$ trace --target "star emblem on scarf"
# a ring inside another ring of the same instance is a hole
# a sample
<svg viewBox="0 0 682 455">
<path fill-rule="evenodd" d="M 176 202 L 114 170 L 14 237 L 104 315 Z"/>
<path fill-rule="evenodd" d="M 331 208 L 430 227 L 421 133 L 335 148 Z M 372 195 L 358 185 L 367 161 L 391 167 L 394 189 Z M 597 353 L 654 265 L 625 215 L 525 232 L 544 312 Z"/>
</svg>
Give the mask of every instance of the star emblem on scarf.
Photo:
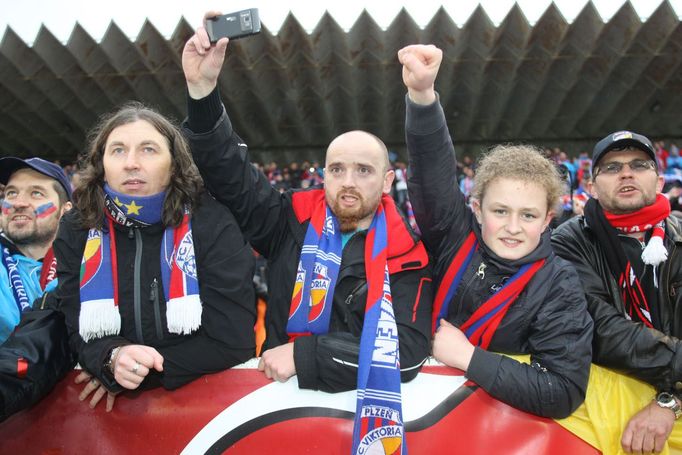
<svg viewBox="0 0 682 455">
<path fill-rule="evenodd" d="M 143 206 L 140 206 L 136 205 L 134 200 L 129 204 L 124 204 L 127 210 L 127 215 L 140 215 L 139 210 L 143 208 Z"/>
<path fill-rule="evenodd" d="M 123 206 L 123 204 L 118 198 L 118 196 L 116 196 L 114 200 L 115 204 L 119 207 Z"/>
</svg>

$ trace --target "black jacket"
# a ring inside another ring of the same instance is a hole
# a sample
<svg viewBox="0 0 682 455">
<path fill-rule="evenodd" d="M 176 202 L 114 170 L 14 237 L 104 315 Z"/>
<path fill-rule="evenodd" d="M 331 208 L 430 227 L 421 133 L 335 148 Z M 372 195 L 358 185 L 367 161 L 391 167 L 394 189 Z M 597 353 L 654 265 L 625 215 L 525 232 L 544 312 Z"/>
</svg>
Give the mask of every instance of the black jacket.
<svg viewBox="0 0 682 455">
<path fill-rule="evenodd" d="M 552 254 L 548 232 L 543 233 L 539 247 L 527 256 L 516 261 L 503 260 L 490 251 L 481 240 L 478 225 L 456 182 L 454 147 L 450 138 L 442 108 L 437 101 L 427 107 L 414 104 L 407 98 L 406 136 L 409 156 L 408 190 L 423 240 L 431 254 L 435 256 L 434 279 L 437 286 L 470 231 L 475 231 L 479 241 L 479 248 L 471 261 L 449 306 L 448 320 L 457 326 L 465 322 L 505 279 L 514 274 L 521 265 L 545 257 L 546 261 L 509 309 L 494 335 L 487 351 L 477 347 L 465 375 L 496 398 L 522 410 L 543 416 L 557 418 L 567 416 L 581 404 L 584 399 L 588 379 L 591 353 L 592 322 L 587 312 L 584 297 L 574 291 L 581 286 L 571 264 Z M 512 354 L 530 354 L 532 364 L 528 365 L 490 351 Z"/>
<path fill-rule="evenodd" d="M 14 413 L 33 405 L 49 393 L 56 384 L 75 364 L 75 359 L 69 349 L 68 336 L 63 314 L 57 310 L 51 304 L 43 308 L 37 306 L 32 310 L 22 314 L 20 323 L 11 335 L 0 347 L 0 423 Z M 53 293 L 47 293 L 44 300 L 54 303 L 54 299 L 48 297 Z"/>
<path fill-rule="evenodd" d="M 304 216 L 298 218 L 293 205 L 293 199 L 322 189 L 281 193 L 272 188 L 265 176 L 251 165 L 246 145 L 234 132 L 216 91 L 202 100 L 189 102 L 189 117 L 184 126 L 197 165 L 211 193 L 234 213 L 247 239 L 259 253 L 268 259 L 269 298 L 266 316 L 266 339 L 264 350 L 289 342 L 286 328 L 300 253 L 309 221 Z M 300 387 L 336 392 L 356 388 L 358 355 L 367 291 L 364 258 L 365 232 L 359 232 L 350 239 L 343 250 L 342 259 L 333 299 L 333 307 L 328 334 L 296 338 L 294 346 L 294 359 Z M 391 229 L 408 230 L 410 241 L 401 247 L 402 255 L 389 259 L 389 267 L 393 265 L 390 277 L 394 311 L 399 334 L 401 371 L 403 381 L 414 378 L 429 352 L 431 302 L 432 298 L 430 268 L 424 248 L 413 235 L 401 217 L 401 222 L 389 229 L 389 243 L 392 236 Z"/>
<path fill-rule="evenodd" d="M 69 329 L 71 348 L 77 353 L 80 365 L 98 378 L 112 391 L 122 390 L 104 364 L 113 347 L 128 344 L 141 344 L 153 347 L 164 357 L 163 372 L 149 374 L 141 386 L 145 388 L 161 385 L 168 389 L 174 389 L 204 374 L 220 371 L 247 360 L 254 355 L 255 298 L 252 284 L 253 258 L 250 247 L 245 242 L 233 217 L 227 210 L 205 193 L 192 217 L 192 229 L 201 300 L 203 308 L 200 329 L 189 336 L 168 333 L 166 317 L 166 299 L 161 281 L 160 251 L 164 228 L 161 223 L 140 229 L 115 225 L 119 281 L 119 311 L 121 315 L 121 331 L 119 336 L 107 336 L 84 343 L 78 331 L 80 307 L 79 273 L 88 231 L 81 227 L 77 210 L 72 210 L 62 218 L 54 247 L 58 263 L 58 296 Z M 139 279 L 139 288 L 134 284 Z"/>
<path fill-rule="evenodd" d="M 679 249 L 682 243 L 682 227 L 675 217 L 667 217 L 665 243 L 669 257 L 658 269 L 659 288 L 657 301 L 652 303 L 658 306 L 661 323 L 660 330 L 646 327 L 641 323 L 626 319 L 624 306 L 617 283 L 609 269 L 604 251 L 582 216 L 571 219 L 553 231 L 552 241 L 557 254 L 569 260 L 575 265 L 584 287 L 589 311 L 594 321 L 595 329 L 593 344 L 594 363 L 616 369 L 651 384 L 659 390 L 682 392 L 682 300 L 682 262 Z"/>
</svg>

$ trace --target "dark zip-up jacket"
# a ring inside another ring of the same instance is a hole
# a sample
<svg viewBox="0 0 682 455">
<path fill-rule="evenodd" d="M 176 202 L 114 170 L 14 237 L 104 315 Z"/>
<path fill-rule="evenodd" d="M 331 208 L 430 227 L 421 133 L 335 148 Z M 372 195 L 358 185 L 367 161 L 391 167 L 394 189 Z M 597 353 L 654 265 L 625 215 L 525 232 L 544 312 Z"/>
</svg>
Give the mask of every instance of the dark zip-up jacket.
<svg viewBox="0 0 682 455">
<path fill-rule="evenodd" d="M 478 225 L 456 182 L 455 152 L 439 101 L 427 106 L 416 105 L 407 99 L 406 135 L 409 158 L 408 190 L 424 243 L 435 259 L 434 280 L 437 286 L 469 233 L 473 230 L 480 245 L 469 265 L 449 306 L 448 321 L 456 325 L 464 323 L 521 265 L 545 258 L 545 262 L 506 313 L 486 350 L 476 347 L 466 375 L 494 397 L 522 410 L 546 417 L 559 418 L 567 416 L 583 402 L 587 385 L 591 355 L 592 322 L 587 312 L 584 296 L 575 290 L 581 288 L 576 272 L 568 262 L 554 255 L 551 250 L 549 232 L 544 232 L 538 247 L 526 257 L 512 262 L 499 258 L 482 243 Z M 531 354 L 530 366 L 496 353 Z"/>
<path fill-rule="evenodd" d="M 271 187 L 266 177 L 251 165 L 246 145 L 235 133 L 216 90 L 204 100 L 189 100 L 189 117 L 183 126 L 190 143 L 195 161 L 210 192 L 234 213 L 247 239 L 259 253 L 268 259 L 269 300 L 266 315 L 266 349 L 287 343 L 289 339 L 286 329 L 299 258 L 310 216 L 305 210 L 295 211 L 295 199 L 318 198 L 324 190 L 318 189 L 280 193 Z M 328 334 L 298 337 L 294 343 L 294 358 L 299 387 L 335 392 L 356 388 L 358 355 L 367 291 L 364 258 L 365 232 L 358 232 L 345 244 L 333 299 L 332 315 Z M 390 278 L 393 306 L 399 334 L 401 376 L 404 381 L 414 378 L 429 352 L 431 302 L 432 298 L 430 265 L 423 246 L 410 231 L 408 226 L 393 207 L 389 217 L 388 238 L 397 254 L 389 259 Z M 397 238 L 406 239 L 402 244 Z"/>
<path fill-rule="evenodd" d="M 657 306 L 661 325 L 659 329 L 645 327 L 642 323 L 626 319 L 624 306 L 619 287 L 609 268 L 603 248 L 598 242 L 583 216 L 571 219 L 560 226 L 553 232 L 552 241 L 557 254 L 572 262 L 576 268 L 583 284 L 589 311 L 594 321 L 595 329 L 593 344 L 594 363 L 615 369 L 646 382 L 662 391 L 674 391 L 679 395 L 682 391 L 682 274 L 682 259 L 679 254 L 682 243 L 682 225 L 675 217 L 667 217 L 664 243 L 668 252 L 668 259 L 658 267 L 658 283 L 657 300 L 649 303 Z"/>
<path fill-rule="evenodd" d="M 79 273 L 88 231 L 81 226 L 77 210 L 72 210 L 62 218 L 53 249 L 57 258 L 59 283 L 57 291 L 69 330 L 71 349 L 77 353 L 80 365 L 99 379 L 112 391 L 122 390 L 104 364 L 113 347 L 129 344 L 140 344 L 154 347 L 164 358 L 163 373 L 151 372 L 142 384 L 142 389 L 159 385 L 169 389 L 174 389 L 202 375 L 227 369 L 252 357 L 255 352 L 254 326 L 255 322 L 255 299 L 252 281 L 254 262 L 250 247 L 244 240 L 234 218 L 228 210 L 205 193 L 198 207 L 192 215 L 192 230 L 202 309 L 201 327 L 190 335 L 170 334 L 167 328 L 166 313 L 166 298 L 161 280 L 160 251 L 165 226 L 158 224 L 143 228 L 128 228 L 115 224 L 119 283 L 119 310 L 121 317 L 121 330 L 119 336 L 107 336 L 85 343 L 77 331 L 80 311 Z"/>
</svg>

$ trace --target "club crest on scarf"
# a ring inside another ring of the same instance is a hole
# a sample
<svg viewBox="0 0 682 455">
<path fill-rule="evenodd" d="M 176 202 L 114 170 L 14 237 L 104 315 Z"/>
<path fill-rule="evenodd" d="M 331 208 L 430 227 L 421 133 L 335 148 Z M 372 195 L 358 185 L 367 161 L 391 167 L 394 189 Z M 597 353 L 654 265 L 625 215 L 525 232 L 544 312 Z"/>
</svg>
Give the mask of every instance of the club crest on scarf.
<svg viewBox="0 0 682 455">
<path fill-rule="evenodd" d="M 356 452 L 359 455 L 370 454 L 393 455 L 402 454 L 402 448 L 403 428 L 399 412 L 391 408 L 379 406 L 367 406 L 362 408 L 362 415 L 361 419 L 362 425 L 368 427 L 373 426 L 374 428 L 365 435 L 360 442 Z"/>
<path fill-rule="evenodd" d="M 88 284 L 96 274 L 100 268 L 102 263 L 102 253 L 101 249 L 102 241 L 102 236 L 100 231 L 96 230 L 89 230 L 88 236 L 82 260 L 80 274 L 80 286 L 82 287 Z"/>
<path fill-rule="evenodd" d="M 174 259 L 176 264 L 181 271 L 192 278 L 197 279 L 196 265 L 194 247 L 191 230 L 182 237 L 182 238 L 176 250 Z"/>
<path fill-rule="evenodd" d="M 342 241 L 337 219 L 333 215 L 330 209 L 325 205 L 314 212 L 307 230 L 302 249 L 292 295 L 287 332 L 292 336 L 312 333 L 317 334 L 324 333 L 328 331 L 335 285 L 341 261 L 342 247 Z"/>
<path fill-rule="evenodd" d="M 291 304 L 289 317 L 291 317 L 299 308 L 302 300 L 303 290 L 306 274 L 302 267 L 301 261 L 299 261 L 295 284 L 292 299 L 292 304 Z"/>
<path fill-rule="evenodd" d="M 325 307 L 331 281 L 329 277 L 328 267 L 317 262 L 314 266 L 314 277 L 311 284 L 310 295 L 310 309 L 308 315 L 309 322 L 312 322 L 319 318 Z"/>
</svg>

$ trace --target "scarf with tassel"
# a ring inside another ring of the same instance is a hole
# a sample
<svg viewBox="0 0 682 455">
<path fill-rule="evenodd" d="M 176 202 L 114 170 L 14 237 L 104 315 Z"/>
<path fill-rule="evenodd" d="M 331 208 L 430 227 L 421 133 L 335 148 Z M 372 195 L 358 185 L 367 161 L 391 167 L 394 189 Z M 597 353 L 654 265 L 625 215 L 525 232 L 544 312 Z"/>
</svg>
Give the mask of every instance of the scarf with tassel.
<svg viewBox="0 0 682 455">
<path fill-rule="evenodd" d="M 142 197 L 133 197 L 118 193 L 105 185 L 105 229 L 90 229 L 82 259 L 80 275 L 80 288 L 81 306 L 79 320 L 79 331 L 82 338 L 86 341 L 120 333 L 121 319 L 119 309 L 118 285 L 119 281 L 117 260 L 116 239 L 114 223 L 130 228 L 141 229 L 161 221 L 165 193 Z M 200 328 L 202 310 L 192 234 L 190 214 L 186 211 L 180 226 L 165 228 L 160 253 L 162 281 L 166 303 L 167 328 L 170 333 L 187 335 Z"/>
<path fill-rule="evenodd" d="M 654 203 L 639 210 L 628 214 L 613 214 L 603 210 L 597 200 L 590 198 L 585 206 L 584 212 L 586 221 L 595 234 L 599 243 L 603 246 L 609 268 L 619 286 L 627 317 L 632 320 L 641 321 L 646 327 L 653 327 L 651 309 L 644 290 L 629 261 L 618 238 L 618 234 L 643 233 L 651 230 L 651 236 L 642 253 L 641 258 L 644 264 L 653 266 L 654 287 L 658 288 L 657 268 L 667 257 L 668 253 L 664 245 L 665 227 L 665 219 L 670 215 L 671 209 L 668 199 L 663 194 L 658 194 Z"/>
</svg>

